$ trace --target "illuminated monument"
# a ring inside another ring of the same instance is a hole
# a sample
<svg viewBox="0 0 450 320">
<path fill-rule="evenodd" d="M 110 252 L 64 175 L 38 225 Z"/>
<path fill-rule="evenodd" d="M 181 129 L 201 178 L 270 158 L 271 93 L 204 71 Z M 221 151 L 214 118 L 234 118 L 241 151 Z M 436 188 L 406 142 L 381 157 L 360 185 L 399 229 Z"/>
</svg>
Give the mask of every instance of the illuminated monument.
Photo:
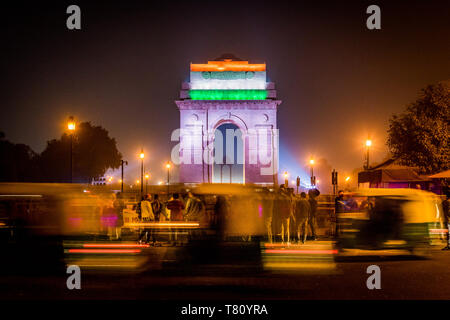
<svg viewBox="0 0 450 320">
<path fill-rule="evenodd" d="M 230 55 L 225 55 L 206 64 L 190 64 L 190 82 L 183 83 L 180 98 L 176 103 L 180 111 L 179 149 L 174 152 L 179 155 L 180 175 L 180 182 L 189 183 L 257 183 L 270 184 L 276 180 L 278 168 L 278 151 L 277 108 L 282 101 L 276 99 L 275 83 L 266 82 L 266 64 L 251 64 L 246 61 L 242 61 Z"/>
</svg>

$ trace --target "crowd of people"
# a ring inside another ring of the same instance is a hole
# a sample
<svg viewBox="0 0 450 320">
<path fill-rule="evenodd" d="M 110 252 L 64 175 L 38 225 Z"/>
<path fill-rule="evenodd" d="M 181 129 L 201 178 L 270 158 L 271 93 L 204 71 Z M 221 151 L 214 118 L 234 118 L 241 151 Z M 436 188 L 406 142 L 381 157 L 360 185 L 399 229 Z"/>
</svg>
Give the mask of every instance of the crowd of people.
<svg viewBox="0 0 450 320">
<path fill-rule="evenodd" d="M 207 228 L 217 231 L 222 240 L 231 235 L 238 235 L 245 241 L 251 240 L 253 236 L 263 236 L 267 242 L 280 242 L 288 244 L 294 242 L 305 243 L 308 236 L 313 240 L 317 240 L 316 227 L 317 197 L 321 192 L 317 189 L 309 190 L 308 195 L 304 192 L 300 194 L 294 194 L 293 189 L 286 188 L 282 185 L 274 191 L 263 187 L 261 192 L 255 192 L 249 195 L 230 194 L 224 195 L 214 195 L 215 201 L 208 210 L 204 197 L 195 195 L 191 192 L 187 192 L 183 197 L 175 192 L 168 201 L 160 202 L 158 194 L 144 195 L 136 208 L 140 222 L 180 221 L 195 221 L 199 223 L 200 228 Z M 139 242 L 144 243 L 158 244 L 153 228 L 143 228 L 139 236 Z M 172 228 L 175 238 L 177 233 Z"/>
<path fill-rule="evenodd" d="M 215 231 L 222 241 L 234 236 L 246 241 L 251 240 L 253 236 L 262 237 L 269 243 L 278 242 L 289 244 L 293 242 L 305 243 L 307 239 L 317 240 L 317 224 L 316 219 L 318 207 L 317 197 L 321 194 L 318 189 L 311 189 L 306 193 L 295 194 L 292 189 L 282 185 L 278 188 L 270 190 L 266 187 L 251 192 L 247 194 L 222 194 L 212 195 L 207 202 L 205 195 L 195 195 L 189 191 L 182 195 L 175 193 L 167 200 L 161 201 L 158 194 L 152 194 L 144 195 L 135 207 L 139 221 L 144 223 L 165 221 L 176 222 L 198 222 L 200 227 Z M 126 207 L 122 193 L 105 197 L 101 211 L 102 230 L 111 239 L 121 240 L 121 230 L 124 225 L 123 212 Z M 370 212 L 374 211 L 375 201 L 369 197 L 359 204 L 350 197 L 344 197 L 343 191 L 339 191 L 335 201 L 335 214 L 330 215 L 332 226 L 331 235 L 339 236 L 339 224 L 336 218 L 339 213 L 366 210 Z M 139 233 L 138 242 L 160 245 L 154 228 L 142 228 Z M 450 226 L 448 216 L 448 197 L 443 202 L 443 211 L 444 227 Z M 177 241 L 177 228 L 172 228 L 170 237 Z M 450 239 L 447 232 L 448 244 L 444 249 L 450 249 Z M 394 206 L 390 204 L 390 212 L 393 211 Z"/>
</svg>

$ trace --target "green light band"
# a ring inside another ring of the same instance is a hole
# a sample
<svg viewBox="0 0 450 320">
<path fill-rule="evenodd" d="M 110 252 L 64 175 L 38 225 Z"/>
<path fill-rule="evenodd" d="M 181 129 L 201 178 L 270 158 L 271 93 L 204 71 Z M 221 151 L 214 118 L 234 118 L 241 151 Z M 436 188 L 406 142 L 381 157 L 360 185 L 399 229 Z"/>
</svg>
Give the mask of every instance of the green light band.
<svg viewBox="0 0 450 320">
<path fill-rule="evenodd" d="M 267 97 L 267 90 L 190 90 L 189 95 L 192 100 L 265 100 Z"/>
</svg>

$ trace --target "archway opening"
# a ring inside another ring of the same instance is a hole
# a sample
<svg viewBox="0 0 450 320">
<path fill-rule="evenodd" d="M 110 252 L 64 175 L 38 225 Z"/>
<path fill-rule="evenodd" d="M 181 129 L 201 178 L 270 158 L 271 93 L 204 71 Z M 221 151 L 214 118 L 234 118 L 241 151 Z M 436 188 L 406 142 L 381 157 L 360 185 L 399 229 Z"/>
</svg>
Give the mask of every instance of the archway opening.
<svg viewBox="0 0 450 320">
<path fill-rule="evenodd" d="M 214 148 L 213 155 L 214 159 L 213 166 L 212 183 L 244 183 L 244 142 L 242 136 L 242 132 L 236 124 L 228 123 L 224 123 L 216 128 L 214 135 Z"/>
</svg>

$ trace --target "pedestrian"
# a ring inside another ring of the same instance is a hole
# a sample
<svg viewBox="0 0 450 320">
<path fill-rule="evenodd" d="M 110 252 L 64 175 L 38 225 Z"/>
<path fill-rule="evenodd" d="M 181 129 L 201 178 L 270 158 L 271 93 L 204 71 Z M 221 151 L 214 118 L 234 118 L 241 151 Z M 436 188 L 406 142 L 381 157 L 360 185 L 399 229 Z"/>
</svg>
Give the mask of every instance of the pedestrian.
<svg viewBox="0 0 450 320">
<path fill-rule="evenodd" d="M 214 218 L 212 224 L 212 229 L 216 231 L 217 239 L 221 241 L 225 240 L 226 222 L 229 216 L 230 212 L 230 207 L 226 197 L 222 195 L 217 195 L 216 202 L 214 206 Z"/>
<path fill-rule="evenodd" d="M 141 213 L 141 217 L 142 221 L 141 222 L 145 224 L 149 223 L 154 220 L 154 214 L 153 214 L 151 205 L 149 200 L 149 196 L 148 195 L 144 195 L 141 199 L 140 205 Z M 141 234 L 140 233 L 139 241 L 140 243 L 144 242 L 148 244 L 150 236 L 152 237 L 150 228 L 149 228 L 144 225 L 144 228 Z"/>
<path fill-rule="evenodd" d="M 115 231 L 117 218 L 117 214 L 115 209 L 114 206 L 114 200 L 115 200 L 113 196 L 108 196 L 104 201 L 104 205 L 102 209 L 102 224 L 106 227 L 107 231 L 107 236 L 111 241 L 114 237 Z"/>
<path fill-rule="evenodd" d="M 183 221 L 183 211 L 185 207 L 184 203 L 179 199 L 179 195 L 178 193 L 174 193 L 173 195 L 173 199 L 172 199 L 168 202 L 167 207 L 170 211 L 170 220 L 173 221 Z"/>
<path fill-rule="evenodd" d="M 179 195 L 178 193 L 174 193 L 172 198 L 167 204 L 167 209 L 170 210 L 170 220 L 173 221 L 183 221 L 183 211 L 185 207 L 184 203 L 179 199 Z M 178 241 L 178 231 L 175 227 L 174 232 L 174 244 L 176 245 Z"/>
<path fill-rule="evenodd" d="M 151 203 L 151 205 L 155 220 L 155 222 L 159 222 L 161 219 L 161 214 L 165 216 L 166 214 L 163 207 L 163 203 L 159 200 L 159 196 L 158 194 L 154 194 L 153 199 Z"/>
<path fill-rule="evenodd" d="M 298 244 L 299 242 L 305 243 L 307 236 L 308 219 L 311 214 L 311 207 L 309 202 L 306 198 L 306 193 L 302 192 L 299 199 L 295 202 L 295 213 L 294 213 L 297 237 Z"/>
<path fill-rule="evenodd" d="M 346 210 L 346 205 L 344 199 L 344 191 L 339 189 L 338 194 L 338 195 L 335 199 L 335 213 L 333 219 L 334 227 L 333 234 L 334 232 L 334 237 L 338 237 L 339 233 L 339 224 L 338 217 L 339 219 L 339 214 L 345 212 Z"/>
<path fill-rule="evenodd" d="M 312 238 L 313 240 L 317 240 L 316 235 L 315 227 L 316 223 L 316 215 L 318 204 L 316 198 L 320 195 L 320 191 L 316 188 L 308 191 L 309 200 L 308 198 L 308 200 L 311 208 L 310 211 L 310 215 L 308 219 L 308 222 L 311 230 Z"/>
<path fill-rule="evenodd" d="M 267 233 L 267 241 L 272 244 L 273 240 L 272 225 L 273 213 L 274 203 L 274 199 L 270 191 L 267 187 L 264 187 L 262 193 L 262 199 L 261 203 L 262 207 L 262 215 L 264 223 L 265 228 Z"/>
<path fill-rule="evenodd" d="M 292 202 L 286 190 L 285 189 L 284 185 L 281 185 L 278 191 L 277 204 L 277 211 L 280 218 L 281 224 L 281 237 L 282 243 L 290 244 L 290 224 L 291 216 L 293 216 L 292 209 Z"/>
<path fill-rule="evenodd" d="M 205 210 L 205 206 L 201 200 L 197 197 L 192 194 L 192 192 L 188 192 L 188 196 L 186 204 L 186 210 L 185 208 L 184 219 L 186 221 L 198 221 L 202 220 Z"/>
<path fill-rule="evenodd" d="M 123 196 L 122 193 L 118 192 L 115 197 L 113 204 L 113 206 L 116 212 L 117 216 L 116 224 L 115 229 L 116 239 L 120 241 L 122 233 L 122 228 L 124 224 L 123 211 L 125 207 L 125 204 L 123 200 Z"/>
</svg>

